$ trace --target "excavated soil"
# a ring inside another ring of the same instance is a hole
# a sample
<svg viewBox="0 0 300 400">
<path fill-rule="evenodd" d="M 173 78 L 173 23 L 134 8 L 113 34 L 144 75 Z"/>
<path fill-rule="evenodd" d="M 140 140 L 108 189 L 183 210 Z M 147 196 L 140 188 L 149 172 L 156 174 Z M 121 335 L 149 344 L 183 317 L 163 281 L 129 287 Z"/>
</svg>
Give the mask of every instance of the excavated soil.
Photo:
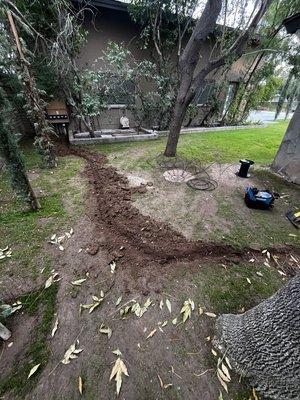
<svg viewBox="0 0 300 400">
<path fill-rule="evenodd" d="M 92 186 L 93 194 L 97 200 L 97 210 L 94 214 L 94 221 L 97 227 L 105 237 L 106 241 L 104 245 L 111 254 L 112 259 L 119 259 L 119 263 L 128 265 L 128 262 L 138 268 L 146 264 L 148 269 L 152 264 L 161 265 L 178 261 L 187 262 L 198 260 L 204 261 L 208 259 L 216 261 L 227 259 L 232 262 L 238 259 L 248 258 L 247 251 L 239 251 L 230 246 L 199 241 L 193 242 L 188 240 L 180 233 L 176 231 L 168 224 L 146 217 L 135 208 L 131 201 L 132 194 L 138 192 L 142 193 L 146 188 L 130 188 L 126 178 L 118 173 L 114 167 L 108 165 L 105 156 L 97 154 L 85 149 L 77 149 L 64 146 L 60 146 L 57 153 L 61 156 L 71 154 L 86 159 L 86 172 L 89 182 Z M 97 242 L 92 245 L 97 247 Z"/>
</svg>

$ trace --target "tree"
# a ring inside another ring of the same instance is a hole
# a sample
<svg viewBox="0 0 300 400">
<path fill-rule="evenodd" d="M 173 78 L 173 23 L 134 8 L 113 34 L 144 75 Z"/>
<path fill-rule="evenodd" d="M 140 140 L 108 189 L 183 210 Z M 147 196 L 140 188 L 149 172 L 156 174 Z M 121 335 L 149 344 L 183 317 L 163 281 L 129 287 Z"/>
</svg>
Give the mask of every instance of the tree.
<svg viewBox="0 0 300 400">
<path fill-rule="evenodd" d="M 220 316 L 215 324 L 217 330 L 214 344 L 222 353 L 228 357 L 234 370 L 243 376 L 248 378 L 251 385 L 257 389 L 260 394 L 274 400 L 294 400 L 299 399 L 300 361 L 299 345 L 300 341 L 300 275 L 297 275 L 274 295 L 252 309 L 240 315 L 229 314 Z"/>
<path fill-rule="evenodd" d="M 290 122 L 281 144 L 271 166 L 274 171 L 282 175 L 289 180 L 295 183 L 300 184 L 300 95 L 298 98 L 298 105 Z"/>
<path fill-rule="evenodd" d="M 16 135 L 13 131 L 13 127 L 12 118 L 13 112 L 8 100 L 7 100 L 4 92 L 2 88 L 0 88 L 0 149 L 5 159 L 11 179 L 12 187 L 16 190 L 18 194 L 30 207 L 33 211 L 37 211 L 40 207 L 38 200 L 31 185 L 27 175 L 24 161 L 18 145 Z"/>
<path fill-rule="evenodd" d="M 230 61 L 231 63 L 240 57 L 243 53 L 246 45 L 253 34 L 258 24 L 264 15 L 272 1 L 273 0 L 266 0 L 262 2 L 258 10 L 245 30 L 241 32 L 232 44 L 219 53 L 222 53 L 214 59 L 210 60 L 201 68 L 199 72 L 195 72 L 199 57 L 199 53 L 204 41 L 215 30 L 217 19 L 221 11 L 222 5 L 222 0 L 208 0 L 201 16 L 198 20 L 195 26 L 188 42 L 179 60 L 180 80 L 180 85 L 171 120 L 168 139 L 164 154 L 167 156 L 175 156 L 181 127 L 188 107 L 195 95 L 196 91 L 205 86 L 205 79 L 210 73 L 223 66 Z"/>
<path fill-rule="evenodd" d="M 26 51 L 25 42 L 20 39 L 13 14 L 21 26 L 35 36 L 36 32 L 32 30 L 25 18 L 20 13 L 16 6 L 12 2 L 4 0 L 4 6 L 1 10 L 2 16 L 8 18 L 1 27 L 2 35 L 10 45 L 7 49 L 6 57 L 8 64 L 11 60 L 15 68 L 14 75 L 17 71 L 22 82 L 22 87 L 26 101 L 26 107 L 27 113 L 33 124 L 36 132 L 35 144 L 40 154 L 42 155 L 45 166 L 50 168 L 56 165 L 55 157 L 50 136 L 55 133 L 53 129 L 46 119 L 45 114 L 45 104 L 36 85 L 35 78 L 30 68 L 30 62 L 26 55 Z M 9 71 L 12 72 L 12 67 Z"/>
</svg>

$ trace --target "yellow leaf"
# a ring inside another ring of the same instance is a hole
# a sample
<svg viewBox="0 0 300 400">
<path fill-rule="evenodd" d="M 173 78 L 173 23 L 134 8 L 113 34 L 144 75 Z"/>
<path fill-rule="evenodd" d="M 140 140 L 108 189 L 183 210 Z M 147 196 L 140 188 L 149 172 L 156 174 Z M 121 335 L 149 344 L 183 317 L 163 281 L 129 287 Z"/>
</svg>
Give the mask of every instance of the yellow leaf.
<svg viewBox="0 0 300 400">
<path fill-rule="evenodd" d="M 122 374 L 128 376 L 127 368 L 126 367 L 124 363 L 121 359 L 122 358 L 118 358 L 116 361 L 111 373 L 109 380 L 110 382 L 115 376 L 116 385 L 116 389 L 117 395 L 119 395 L 122 383 Z"/>
<path fill-rule="evenodd" d="M 79 376 L 78 381 L 78 389 L 80 394 L 82 395 L 83 393 L 83 381 L 81 377 L 82 376 Z"/>
<path fill-rule="evenodd" d="M 36 365 L 32 368 L 31 369 L 28 375 L 27 379 L 29 379 L 37 370 L 41 364 L 42 363 L 40 363 Z"/>
</svg>

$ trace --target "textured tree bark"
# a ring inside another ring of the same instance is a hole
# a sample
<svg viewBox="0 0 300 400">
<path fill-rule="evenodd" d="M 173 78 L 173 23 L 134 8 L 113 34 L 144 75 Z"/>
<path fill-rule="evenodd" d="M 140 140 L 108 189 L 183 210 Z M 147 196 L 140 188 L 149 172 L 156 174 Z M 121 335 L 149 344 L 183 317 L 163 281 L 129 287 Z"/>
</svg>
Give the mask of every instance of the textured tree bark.
<svg viewBox="0 0 300 400">
<path fill-rule="evenodd" d="M 235 315 L 229 314 L 220 316 L 216 323 L 217 332 L 214 344 L 230 359 L 233 369 L 245 377 L 249 378 L 250 382 L 257 390 L 262 395 L 269 399 L 276 400 L 300 400 L 300 275 L 297 275 L 275 294 L 257 306 L 241 315 Z"/>
<path fill-rule="evenodd" d="M 298 184 L 300 184 L 300 95 L 298 98 L 298 105 L 290 122 L 284 137 L 277 153 L 272 163 L 271 168 L 276 172 L 282 175 L 288 180 Z"/>
</svg>

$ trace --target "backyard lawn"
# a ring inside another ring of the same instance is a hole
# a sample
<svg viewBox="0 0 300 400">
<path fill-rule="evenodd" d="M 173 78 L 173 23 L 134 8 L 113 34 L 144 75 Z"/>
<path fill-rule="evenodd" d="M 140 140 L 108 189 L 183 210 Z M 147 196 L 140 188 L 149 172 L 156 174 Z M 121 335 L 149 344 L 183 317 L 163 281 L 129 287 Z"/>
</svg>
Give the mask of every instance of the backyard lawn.
<svg viewBox="0 0 300 400">
<path fill-rule="evenodd" d="M 80 153 L 59 157 L 58 167 L 52 170 L 40 169 L 38 159 L 29 143 L 24 143 L 23 148 L 31 179 L 42 206 L 39 212 L 32 214 L 25 210 L 10 188 L 6 171 L 0 170 L 0 248 L 11 247 L 12 257 L 0 260 L 0 285 L 2 297 L 8 302 L 21 301 L 23 307 L 4 321 L 14 334 L 8 344 L 0 344 L 0 397 L 4 399 L 115 399 L 115 381 L 108 380 L 119 350 L 130 375 L 123 377 L 120 399 L 212 400 L 257 400 L 249 384 L 233 374 L 228 395 L 219 383 L 216 373 L 217 358 L 212 345 L 215 317 L 223 313 L 242 313 L 274 293 L 299 267 L 299 233 L 285 218 L 285 211 L 299 206 L 299 188 L 285 182 L 265 168 L 272 160 L 288 123 L 280 122 L 269 126 L 246 130 L 182 135 L 180 139 L 179 155 L 205 165 L 213 163 L 208 171 L 218 182 L 217 188 L 210 192 L 195 191 L 184 184 L 166 182 L 154 159 L 164 148 L 165 138 L 152 142 L 91 146 L 85 149 L 107 154 L 108 164 Z M 283 194 L 272 211 L 248 210 L 243 201 L 244 186 L 248 184 L 262 185 Z M 235 176 L 239 158 L 251 158 L 256 162 L 251 179 L 243 180 Z M 129 189 L 121 175 L 142 179 L 149 183 L 146 190 Z M 66 351 L 74 343 L 83 350 L 67 366 L 62 361 Z M 193 300 L 195 307 L 187 321 L 183 324 L 181 309 L 186 300 Z M 148 306 L 140 318 L 130 311 L 125 312 L 126 307 L 137 303 Z M 61 248 L 48 242 L 53 234 L 64 237 Z M 36 373 L 27 380 L 30 369 L 39 364 Z M 91 314 L 87 308 L 98 302 Z M 83 395 L 79 390 L 80 379 L 83 384 Z"/>
<path fill-rule="evenodd" d="M 227 163 L 234 162 L 242 158 L 246 158 L 251 159 L 260 164 L 266 165 L 271 163 L 278 148 L 288 124 L 285 120 L 264 127 L 227 131 L 195 133 L 181 135 L 178 148 L 178 155 L 188 159 L 192 159 L 203 164 L 212 162 Z M 126 170 L 137 169 L 147 169 L 151 168 L 147 162 L 148 158 L 150 161 L 156 154 L 160 153 L 164 150 L 166 139 L 162 138 L 153 142 L 126 143 L 90 146 L 102 152 L 109 154 L 113 153 L 114 160 L 118 165 Z"/>
</svg>

